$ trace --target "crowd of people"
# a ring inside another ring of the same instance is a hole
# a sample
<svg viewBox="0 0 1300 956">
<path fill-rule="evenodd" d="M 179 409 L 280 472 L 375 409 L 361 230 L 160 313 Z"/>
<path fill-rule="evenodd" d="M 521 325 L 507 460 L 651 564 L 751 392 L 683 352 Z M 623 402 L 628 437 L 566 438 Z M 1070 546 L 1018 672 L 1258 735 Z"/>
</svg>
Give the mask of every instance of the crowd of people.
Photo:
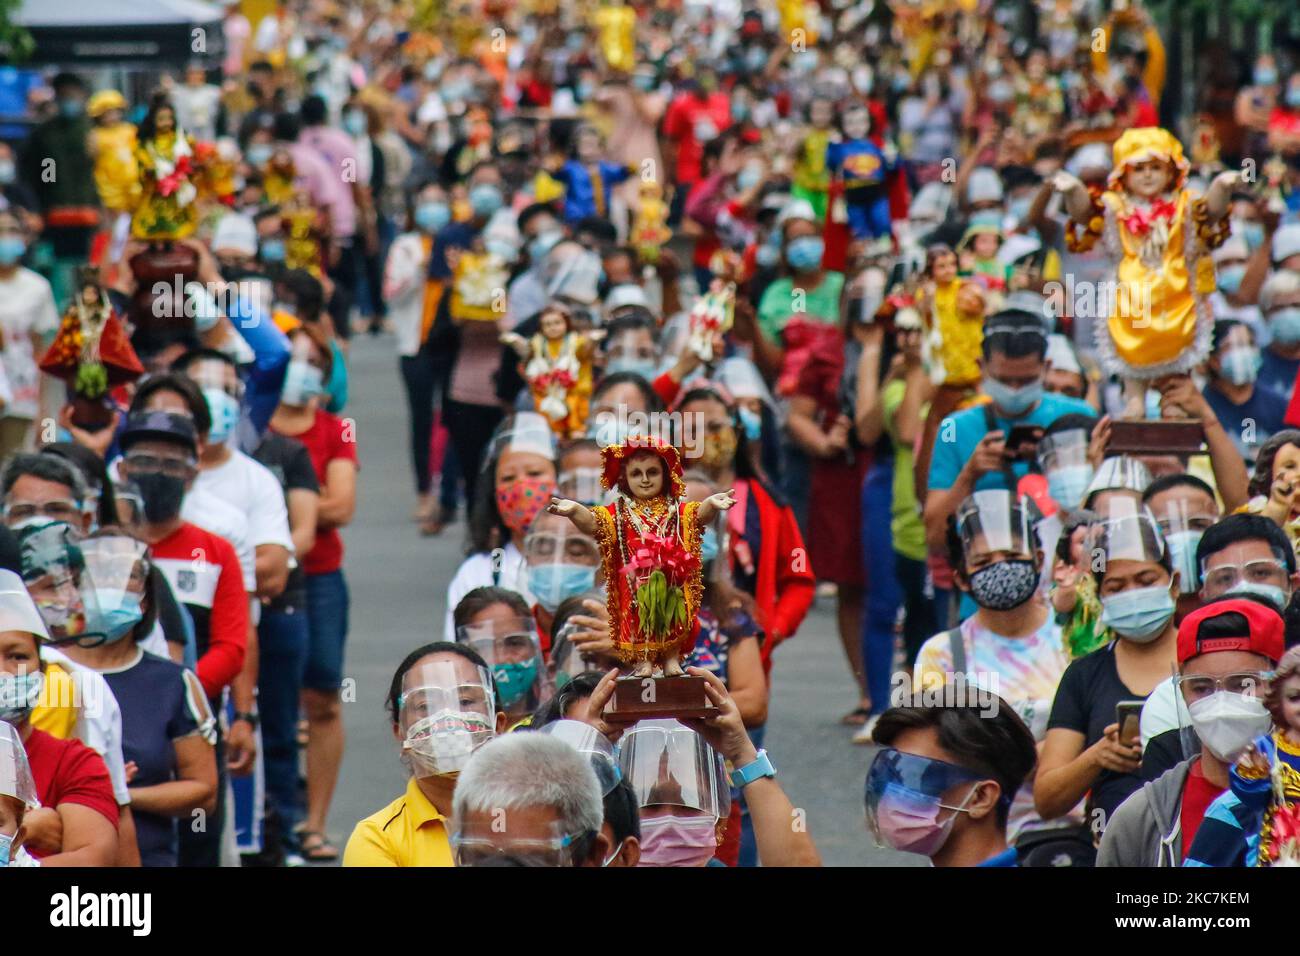
<svg viewBox="0 0 1300 956">
<path fill-rule="evenodd" d="M 827 602 L 855 696 L 841 702 L 846 762 L 868 754 L 862 839 L 946 866 L 1230 866 L 1300 864 L 1300 401 L 1300 40 L 1247 56 L 1213 45 L 1175 111 L 1161 26 L 1137 0 L 807 0 L 469 0 L 447 4 L 282 0 L 255 22 L 226 0 L 219 57 L 152 74 L 134 98 L 79 71 L 27 72 L 25 135 L 0 147 L 0 866 L 74 866 L 697 866 L 819 866 L 815 835 L 763 745 L 768 719 L 793 705 L 772 692 L 772 669 L 799 648 L 813 601 Z M 358 422 L 348 415 L 352 343 L 369 335 L 392 342 L 405 406 L 411 480 L 411 565 L 438 539 L 466 543 L 456 573 L 406 597 L 446 611 L 441 632 L 411 634 L 385 698 L 406 789 L 339 838 L 328 831 L 343 756 L 345 659 L 358 653 L 344 540 L 362 485 Z M 708 711 L 621 722 L 612 709 L 626 657 L 628 586 L 608 557 L 621 541 L 600 514 L 635 515 L 633 481 L 661 482 L 702 527 L 664 532 L 701 571 L 679 612 L 688 639 L 663 667 L 700 683 Z"/>
</svg>

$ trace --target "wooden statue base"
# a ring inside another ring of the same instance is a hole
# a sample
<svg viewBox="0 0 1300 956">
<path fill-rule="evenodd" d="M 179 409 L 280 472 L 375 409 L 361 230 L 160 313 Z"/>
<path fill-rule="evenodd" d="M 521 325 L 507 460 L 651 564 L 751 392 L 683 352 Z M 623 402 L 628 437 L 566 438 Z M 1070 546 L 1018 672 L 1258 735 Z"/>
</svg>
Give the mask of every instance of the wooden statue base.
<svg viewBox="0 0 1300 956">
<path fill-rule="evenodd" d="M 613 695 L 604 710 L 603 718 L 610 723 L 631 724 L 643 719 L 660 718 L 692 718 L 713 716 L 717 712 L 709 700 L 705 690 L 708 681 L 700 677 L 684 675 L 672 677 L 622 677 L 616 681 Z"/>
<path fill-rule="evenodd" d="M 104 399 L 91 399 L 77 396 L 72 399 L 73 412 L 72 417 L 72 423 L 83 430 L 91 432 L 98 432 L 112 424 L 114 412 L 113 407 Z"/>
<path fill-rule="evenodd" d="M 1106 449 L 1106 455 L 1176 455 L 1183 456 L 1202 453 L 1205 437 L 1202 422 L 1198 419 L 1127 420 L 1115 419 L 1111 425 L 1111 433 Z"/>
</svg>

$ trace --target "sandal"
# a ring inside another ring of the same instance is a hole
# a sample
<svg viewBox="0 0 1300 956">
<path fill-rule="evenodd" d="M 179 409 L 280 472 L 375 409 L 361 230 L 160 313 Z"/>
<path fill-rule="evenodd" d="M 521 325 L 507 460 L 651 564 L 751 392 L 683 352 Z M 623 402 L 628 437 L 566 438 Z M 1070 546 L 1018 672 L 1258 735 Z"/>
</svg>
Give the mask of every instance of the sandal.
<svg viewBox="0 0 1300 956">
<path fill-rule="evenodd" d="M 842 717 L 840 723 L 844 725 L 859 727 L 865 725 L 871 715 L 870 709 L 865 707 L 859 707 Z"/>
<path fill-rule="evenodd" d="M 304 830 L 299 832 L 300 840 L 300 852 L 303 858 L 310 862 L 331 862 L 337 860 L 339 856 L 339 851 L 321 831 Z"/>
<path fill-rule="evenodd" d="M 441 533 L 450 521 L 450 517 L 441 506 L 435 506 L 432 512 L 420 522 L 419 533 L 424 537 L 435 536 Z"/>
</svg>

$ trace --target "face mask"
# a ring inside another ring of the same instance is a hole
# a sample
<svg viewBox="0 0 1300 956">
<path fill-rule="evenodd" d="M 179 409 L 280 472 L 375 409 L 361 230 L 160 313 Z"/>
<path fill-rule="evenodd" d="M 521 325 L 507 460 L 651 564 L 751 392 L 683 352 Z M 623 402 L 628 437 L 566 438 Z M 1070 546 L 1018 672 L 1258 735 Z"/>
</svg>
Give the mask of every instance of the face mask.
<svg viewBox="0 0 1300 956">
<path fill-rule="evenodd" d="M 364 113 L 356 111 L 347 111 L 343 117 L 343 126 L 346 131 L 354 137 L 359 137 L 363 135 L 367 132 L 367 119 Z"/>
<path fill-rule="evenodd" d="M 159 472 L 151 473 L 133 474 L 132 479 L 138 488 L 143 499 L 145 517 L 148 522 L 156 524 L 168 521 L 179 515 L 186 488 L 184 479 Z"/>
<path fill-rule="evenodd" d="M 718 556 L 719 550 L 716 528 L 709 526 L 704 531 L 701 537 L 701 560 L 706 563 L 714 560 Z"/>
<path fill-rule="evenodd" d="M 27 246 L 21 237 L 9 235 L 0 237 L 0 265 L 8 266 L 19 262 L 25 253 Z"/>
<path fill-rule="evenodd" d="M 556 492 L 554 479 L 543 477 L 523 477 L 510 484 L 496 489 L 496 500 L 498 511 L 507 528 L 516 533 L 524 533 Z"/>
<path fill-rule="evenodd" d="M 1178 571 L 1186 589 L 1190 591 L 1199 587 L 1199 576 L 1196 558 L 1196 553 L 1203 531 L 1184 530 L 1169 533 L 1165 537 L 1174 570 Z"/>
<path fill-rule="evenodd" d="M 648 92 L 654 88 L 655 84 L 653 76 L 637 75 L 633 77 L 633 84 L 635 88 L 642 92 Z"/>
<path fill-rule="evenodd" d="M 741 170 L 737 176 L 737 187 L 743 191 L 747 191 L 751 189 L 759 182 L 761 174 L 761 169 L 756 166 L 746 166 Z"/>
<path fill-rule="evenodd" d="M 1249 744 L 1259 736 L 1268 733 L 1272 723 L 1271 715 L 1258 697 L 1220 690 L 1187 706 L 1194 729 L 1205 747 L 1217 758 L 1227 763 L 1235 762 Z"/>
<path fill-rule="evenodd" d="M 619 372 L 628 372 L 636 374 L 648 381 L 653 381 L 657 372 L 657 365 L 653 359 L 641 360 L 630 358 L 618 358 L 606 363 L 606 374 L 613 374 Z"/>
<path fill-rule="evenodd" d="M 752 72 L 756 72 L 764 68 L 768 60 L 768 54 L 766 50 L 761 47 L 751 47 L 746 51 L 745 58 L 745 63 L 748 69 Z"/>
<path fill-rule="evenodd" d="M 92 633 L 104 633 L 106 643 L 113 643 L 126 636 L 142 619 L 141 596 L 130 592 L 110 591 L 96 588 L 97 612 L 88 623 L 87 630 Z"/>
<path fill-rule="evenodd" d="M 479 184 L 471 189 L 469 195 L 469 201 L 475 215 L 481 217 L 489 217 L 500 209 L 503 204 L 503 198 L 499 188 L 491 184 Z"/>
<path fill-rule="evenodd" d="M 1278 78 L 1276 68 L 1259 66 L 1253 72 L 1253 81 L 1255 85 L 1262 86 L 1270 86 L 1275 84 Z"/>
<path fill-rule="evenodd" d="M 563 230 L 551 229 L 540 233 L 531 240 L 528 245 L 528 251 L 531 261 L 536 264 L 540 262 L 563 237 Z"/>
<path fill-rule="evenodd" d="M 1264 238 L 1263 226 L 1259 221 L 1234 219 L 1231 222 L 1231 234 L 1242 236 L 1246 242 L 1249 250 L 1253 251 L 1263 244 Z M 1246 267 L 1242 266 L 1241 268 L 1244 273 Z"/>
<path fill-rule="evenodd" d="M 642 819 L 640 823 L 642 834 L 639 866 L 652 867 L 702 867 L 715 855 L 717 847 L 715 820 L 708 816 L 664 816 Z"/>
<path fill-rule="evenodd" d="M 1300 109 L 1300 87 L 1293 86 L 1287 90 L 1285 98 L 1286 104 L 1293 109 Z"/>
<path fill-rule="evenodd" d="M 1024 415 L 1038 403 L 1042 396 L 1043 386 L 1041 380 L 1019 388 L 1008 386 L 993 378 L 986 376 L 983 380 L 983 390 L 991 399 L 996 407 L 1010 417 L 1015 418 Z"/>
<path fill-rule="evenodd" d="M 945 809 L 939 798 L 926 795 L 895 783 L 889 783 L 880 798 L 876 813 L 877 823 L 882 838 L 891 847 L 900 851 L 932 856 L 940 850 L 949 836 L 958 812 L 965 812 L 965 805 L 974 794 L 974 787 L 959 807 L 949 808 L 955 811 L 942 822 L 938 821 L 939 810 Z"/>
<path fill-rule="evenodd" d="M 311 397 L 324 393 L 323 375 L 320 369 L 305 360 L 294 359 L 288 363 L 281 393 L 281 404 L 293 407 L 305 407 Z"/>
<path fill-rule="evenodd" d="M 1081 503 L 1094 475 L 1094 469 L 1090 463 L 1061 466 L 1048 473 L 1049 494 L 1056 503 L 1065 508 L 1075 508 Z"/>
<path fill-rule="evenodd" d="M 208 406 L 212 423 L 208 435 L 208 441 L 224 444 L 233 434 L 240 418 L 240 405 L 238 400 L 220 388 L 209 387 L 202 390 Z"/>
<path fill-rule="evenodd" d="M 1263 584 L 1243 581 L 1232 587 L 1226 594 L 1246 594 L 1259 596 L 1269 600 L 1280 613 L 1286 608 L 1289 602 L 1289 596 L 1284 589 L 1275 585 Z"/>
<path fill-rule="evenodd" d="M 403 754 L 409 761 L 413 774 L 417 777 L 424 777 L 460 773 L 475 750 L 493 736 L 493 727 L 482 714 L 475 712 L 457 712 L 449 710 L 441 710 L 418 721 L 409 728 L 403 744 Z"/>
<path fill-rule="evenodd" d="M 1029 600 L 1036 591 L 1039 579 L 1034 561 L 1021 559 L 1012 559 L 999 562 L 980 569 L 969 576 L 971 596 L 979 606 L 990 610 L 1003 611 L 1017 607 Z"/>
<path fill-rule="evenodd" d="M 734 122 L 742 123 L 748 119 L 750 112 L 748 104 L 743 101 L 736 101 L 731 104 L 731 113 Z M 741 188 L 749 188 L 743 186 Z"/>
<path fill-rule="evenodd" d="M 0 184 L 10 184 L 14 182 L 16 178 L 16 170 L 15 163 L 10 160 L 0 161 Z"/>
<path fill-rule="evenodd" d="M 1166 585 L 1154 585 L 1147 587 L 1132 589 L 1101 597 L 1102 610 L 1101 621 L 1121 637 L 1136 643 L 1148 643 L 1160 635 L 1174 614 L 1175 602 Z"/>
<path fill-rule="evenodd" d="M 595 570 L 594 566 L 566 564 L 547 564 L 530 567 L 528 574 L 528 589 L 547 612 L 554 612 L 565 599 L 590 591 L 594 585 Z"/>
<path fill-rule="evenodd" d="M 2 834 L 0 834 L 0 867 L 8 867 L 11 859 L 12 847 L 14 837 Z"/>
<path fill-rule="evenodd" d="M 1251 347 L 1236 347 L 1224 353 L 1221 358 L 1220 363 L 1221 372 L 1228 381 L 1239 386 L 1253 383 L 1256 379 L 1261 362 L 1261 357 L 1258 349 Z"/>
<path fill-rule="evenodd" d="M 79 118 L 84 113 L 84 102 L 78 98 L 67 98 L 58 100 L 58 107 L 60 115 L 65 118 Z"/>
<path fill-rule="evenodd" d="M 525 662 L 516 662 L 499 664 L 493 669 L 498 701 L 502 708 L 508 709 L 523 698 L 536 681 L 538 666 L 537 657 Z"/>
<path fill-rule="evenodd" d="M 450 207 L 444 202 L 426 202 L 419 205 L 415 208 L 414 218 L 417 228 L 429 235 L 436 233 L 449 223 L 451 218 Z"/>
<path fill-rule="evenodd" d="M 580 102 L 588 102 L 593 96 L 595 91 L 594 86 L 590 81 L 580 81 L 575 88 L 575 97 Z"/>
<path fill-rule="evenodd" d="M 20 676 L 0 673 L 0 720 L 15 725 L 26 720 L 36 705 L 43 683 L 43 672 L 37 671 Z"/>
<path fill-rule="evenodd" d="M 1220 291 L 1226 294 L 1235 294 L 1239 289 L 1246 270 L 1246 265 L 1236 265 L 1220 269 L 1217 274 L 1217 284 Z"/>
<path fill-rule="evenodd" d="M 739 406 L 738 411 L 738 417 L 747 440 L 756 442 L 761 436 L 762 418 L 760 414 L 745 406 Z"/>
<path fill-rule="evenodd" d="M 779 250 L 775 247 L 766 243 L 757 248 L 755 254 L 756 264 L 763 268 L 769 269 L 774 267 L 779 263 L 780 257 Z"/>
<path fill-rule="evenodd" d="M 512 263 L 517 255 L 517 251 L 515 247 L 508 242 L 497 240 L 487 240 L 485 243 L 485 249 L 491 255 L 507 263 Z"/>
<path fill-rule="evenodd" d="M 803 236 L 790 241 L 786 246 L 786 259 L 792 269 L 798 272 L 806 272 L 815 270 L 820 266 L 824 253 L 824 244 L 822 238 L 818 236 Z"/>
<path fill-rule="evenodd" d="M 706 434 L 702 453 L 700 457 L 700 466 L 711 472 L 715 472 L 732 464 L 735 459 L 737 444 L 736 436 L 734 430 L 729 427 L 716 432 Z"/>
<path fill-rule="evenodd" d="M 264 262 L 270 263 L 275 262 L 284 262 L 286 255 L 284 239 L 268 238 L 261 240 L 259 251 L 259 258 Z"/>
<path fill-rule="evenodd" d="M 1273 339 L 1284 345 L 1293 345 L 1300 342 L 1300 306 L 1287 306 L 1279 309 L 1267 316 Z"/>
<path fill-rule="evenodd" d="M 270 160 L 274 152 L 274 148 L 271 144 L 263 143 L 250 144 L 245 153 L 245 158 L 248 165 L 255 167 L 260 167 L 266 165 Z"/>
</svg>

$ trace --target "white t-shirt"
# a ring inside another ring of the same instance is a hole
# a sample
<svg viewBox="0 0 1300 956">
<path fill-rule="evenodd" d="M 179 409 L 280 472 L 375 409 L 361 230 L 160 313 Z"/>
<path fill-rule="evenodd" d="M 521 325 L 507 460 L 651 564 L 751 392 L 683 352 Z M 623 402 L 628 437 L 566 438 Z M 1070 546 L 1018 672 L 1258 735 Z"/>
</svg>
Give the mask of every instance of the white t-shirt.
<svg viewBox="0 0 1300 956">
<path fill-rule="evenodd" d="M 527 566 L 523 556 L 513 542 L 508 542 L 500 552 L 479 553 L 468 556 L 462 563 L 448 586 L 447 605 L 445 620 L 445 641 L 455 642 L 455 628 L 453 622 L 453 613 L 456 606 L 463 597 L 475 588 L 487 586 L 496 586 L 517 591 L 531 607 L 536 602 L 527 588 Z M 499 573 L 494 575 L 494 564 L 499 560 Z"/>
<path fill-rule="evenodd" d="M 31 340 L 32 334 L 51 335 L 58 329 L 60 322 L 49 282 L 34 271 L 20 267 L 10 279 L 0 281 L 0 330 L 4 338 L 4 346 L 0 354 L 8 390 L 13 393 L 0 415 L 35 418 L 39 410 L 40 375 Z"/>
<path fill-rule="evenodd" d="M 1181 702 L 1172 676 L 1159 683 L 1147 698 L 1140 713 L 1140 737 L 1141 745 L 1144 750 L 1152 738 L 1168 731 L 1191 725 L 1190 717 L 1186 705 Z"/>
<path fill-rule="evenodd" d="M 122 719 L 120 707 L 105 678 L 97 671 L 74 662 L 56 648 L 43 644 L 40 648 L 40 657 L 47 663 L 56 663 L 68 673 L 80 702 L 76 731 L 79 740 L 103 758 L 112 782 L 115 797 L 119 805 L 128 805 L 131 801 L 127 784 L 122 747 L 123 738 Z"/>
<path fill-rule="evenodd" d="M 196 478 L 194 489 L 209 493 L 243 512 L 246 518 L 250 548 L 254 548 L 268 544 L 280 545 L 293 553 L 293 543 L 290 531 L 283 489 L 270 470 L 244 453 L 232 450 L 230 458 L 220 466 L 202 469 Z"/>
</svg>

